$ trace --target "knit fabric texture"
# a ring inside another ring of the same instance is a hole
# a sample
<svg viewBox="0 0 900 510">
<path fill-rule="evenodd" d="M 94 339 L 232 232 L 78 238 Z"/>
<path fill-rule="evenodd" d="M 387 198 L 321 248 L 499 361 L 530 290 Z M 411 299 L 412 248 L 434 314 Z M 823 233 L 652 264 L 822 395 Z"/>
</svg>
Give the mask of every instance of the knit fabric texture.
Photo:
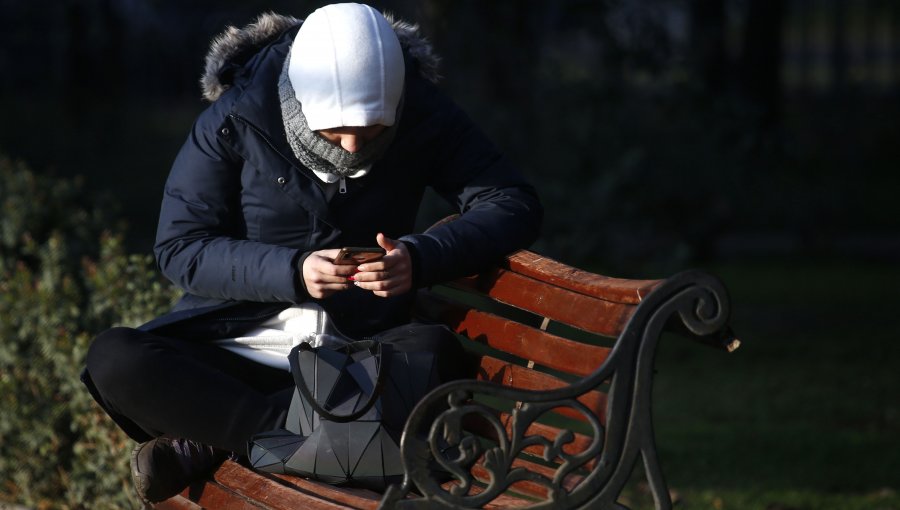
<svg viewBox="0 0 900 510">
<path fill-rule="evenodd" d="M 284 64 L 278 85 L 283 121 L 288 141 L 295 155 L 301 163 L 318 174 L 330 174 L 337 178 L 346 177 L 358 177 L 365 173 L 387 150 L 396 135 L 403 104 L 402 96 L 398 107 L 395 122 L 363 146 L 359 152 L 352 153 L 328 141 L 309 128 L 300 103 L 297 99 L 290 79 L 288 70 L 291 59 L 289 55 Z M 336 180 L 319 175 L 326 183 Z"/>
<path fill-rule="evenodd" d="M 313 130 L 350 126 L 392 125 L 395 121 L 395 113 L 402 94 L 405 76 L 404 56 L 398 37 L 385 17 L 371 6 L 355 3 L 339 3 L 325 6 L 316 10 L 305 19 L 293 41 L 289 67 L 290 78 L 295 87 L 296 98 L 300 102 L 309 127 Z"/>
</svg>

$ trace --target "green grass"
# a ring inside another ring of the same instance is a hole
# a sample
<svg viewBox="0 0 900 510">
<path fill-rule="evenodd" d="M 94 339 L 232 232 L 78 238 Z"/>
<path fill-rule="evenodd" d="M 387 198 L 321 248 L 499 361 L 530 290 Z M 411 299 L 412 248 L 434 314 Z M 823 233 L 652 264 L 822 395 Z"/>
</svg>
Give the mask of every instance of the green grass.
<svg viewBox="0 0 900 510">
<path fill-rule="evenodd" d="M 661 462 L 668 481 L 681 508 L 746 509 L 900 509 L 900 354 L 899 267 L 886 265 L 796 261 L 725 265 L 711 270 L 724 280 L 732 295 L 734 330 L 744 343 L 738 351 L 729 355 L 673 336 L 664 338 L 658 355 L 654 394 L 654 417 Z M 634 509 L 653 508 L 645 491 L 637 484 L 626 494 Z"/>
</svg>

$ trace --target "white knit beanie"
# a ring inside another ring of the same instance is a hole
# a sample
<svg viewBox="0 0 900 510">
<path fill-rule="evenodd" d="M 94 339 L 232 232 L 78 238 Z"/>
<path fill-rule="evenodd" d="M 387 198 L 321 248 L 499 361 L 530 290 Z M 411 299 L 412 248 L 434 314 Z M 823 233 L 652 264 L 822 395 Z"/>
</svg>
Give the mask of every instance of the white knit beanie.
<svg viewBox="0 0 900 510">
<path fill-rule="evenodd" d="M 350 3 L 328 5 L 316 10 L 306 18 L 296 36 L 291 51 L 288 73 L 291 83 L 311 131 L 346 126 L 394 125 L 397 108 L 402 94 L 405 72 L 402 51 L 397 37 L 391 26 L 381 13 L 366 5 Z"/>
</svg>

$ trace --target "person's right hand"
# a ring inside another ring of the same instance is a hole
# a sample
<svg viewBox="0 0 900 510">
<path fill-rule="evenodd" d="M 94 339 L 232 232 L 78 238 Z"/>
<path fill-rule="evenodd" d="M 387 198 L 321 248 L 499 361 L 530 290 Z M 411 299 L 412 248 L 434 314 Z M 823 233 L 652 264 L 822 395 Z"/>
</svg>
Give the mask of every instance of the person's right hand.
<svg viewBox="0 0 900 510">
<path fill-rule="evenodd" d="M 340 249 L 327 249 L 311 253 L 304 261 L 302 269 L 302 275 L 307 291 L 312 298 L 319 299 L 327 297 L 339 291 L 348 289 L 352 283 L 347 278 L 357 272 L 356 265 L 333 265 L 333 261 Z"/>
</svg>

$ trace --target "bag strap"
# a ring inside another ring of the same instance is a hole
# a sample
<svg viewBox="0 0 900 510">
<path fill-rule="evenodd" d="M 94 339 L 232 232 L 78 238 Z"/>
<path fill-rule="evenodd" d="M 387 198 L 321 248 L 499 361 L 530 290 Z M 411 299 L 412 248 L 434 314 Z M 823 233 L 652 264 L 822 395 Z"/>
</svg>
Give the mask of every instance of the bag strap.
<svg viewBox="0 0 900 510">
<path fill-rule="evenodd" d="M 290 356 L 291 371 L 296 386 L 302 395 L 320 416 L 328 420 L 341 423 L 357 420 L 370 410 L 380 395 L 388 371 L 384 365 L 385 358 L 383 354 L 384 346 L 379 342 L 372 342 L 378 347 L 375 355 L 378 369 L 375 383 L 371 394 L 363 407 L 349 415 L 338 415 L 327 410 L 317 402 L 305 382 L 300 371 L 298 356 L 299 351 L 309 351 L 315 353 L 319 348 L 313 348 L 307 342 L 302 342 L 295 347 Z"/>
</svg>

